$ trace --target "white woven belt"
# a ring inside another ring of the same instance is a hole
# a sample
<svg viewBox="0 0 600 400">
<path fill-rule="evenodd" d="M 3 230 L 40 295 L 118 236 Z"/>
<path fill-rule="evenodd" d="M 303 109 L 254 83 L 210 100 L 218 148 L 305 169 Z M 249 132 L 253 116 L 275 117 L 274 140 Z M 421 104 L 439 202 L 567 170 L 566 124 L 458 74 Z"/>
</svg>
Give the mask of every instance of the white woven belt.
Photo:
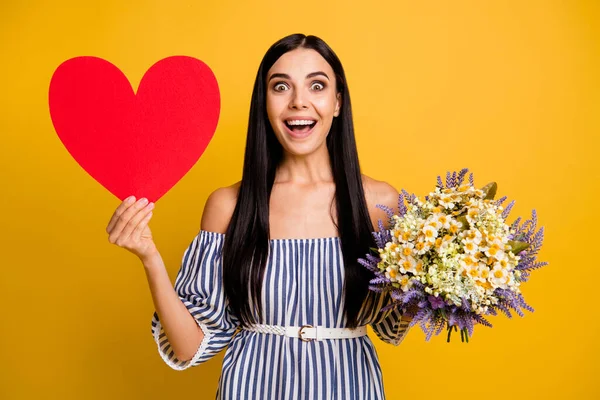
<svg viewBox="0 0 600 400">
<path fill-rule="evenodd" d="M 356 329 L 342 328 L 328 328 L 321 326 L 304 325 L 302 326 L 284 326 L 260 324 L 256 324 L 252 326 L 244 329 L 255 332 L 276 334 L 299 338 L 305 342 L 316 340 L 331 339 L 354 338 L 367 335 L 367 325 L 358 327 Z"/>
</svg>

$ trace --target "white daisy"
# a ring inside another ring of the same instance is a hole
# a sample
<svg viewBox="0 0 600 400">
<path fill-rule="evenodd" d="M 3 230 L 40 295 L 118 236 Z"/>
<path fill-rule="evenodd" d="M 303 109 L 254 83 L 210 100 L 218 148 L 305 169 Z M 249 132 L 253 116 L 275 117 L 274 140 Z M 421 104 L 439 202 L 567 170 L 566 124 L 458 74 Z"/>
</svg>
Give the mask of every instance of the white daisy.
<svg viewBox="0 0 600 400">
<path fill-rule="evenodd" d="M 436 237 L 437 239 L 438 232 L 435 228 L 430 225 L 427 225 L 423 227 L 421 231 L 422 231 L 424 235 L 425 241 L 430 242 L 430 243 L 435 242 Z"/>
</svg>

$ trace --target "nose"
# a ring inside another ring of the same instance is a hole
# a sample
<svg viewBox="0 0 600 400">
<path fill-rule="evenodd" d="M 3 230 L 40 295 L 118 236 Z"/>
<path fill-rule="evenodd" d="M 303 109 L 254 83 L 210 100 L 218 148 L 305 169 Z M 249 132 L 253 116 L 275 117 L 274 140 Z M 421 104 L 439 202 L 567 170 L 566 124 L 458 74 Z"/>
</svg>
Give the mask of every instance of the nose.
<svg viewBox="0 0 600 400">
<path fill-rule="evenodd" d="M 308 103 L 302 90 L 296 90 L 292 93 L 294 94 L 291 96 L 289 107 L 293 109 L 304 109 L 308 108 Z"/>
</svg>

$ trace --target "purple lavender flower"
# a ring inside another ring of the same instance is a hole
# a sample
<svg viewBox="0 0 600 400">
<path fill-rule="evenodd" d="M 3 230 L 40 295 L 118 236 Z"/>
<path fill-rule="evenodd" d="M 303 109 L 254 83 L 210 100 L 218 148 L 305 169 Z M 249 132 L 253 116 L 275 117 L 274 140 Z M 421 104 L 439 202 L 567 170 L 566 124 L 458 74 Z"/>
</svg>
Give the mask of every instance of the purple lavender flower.
<svg viewBox="0 0 600 400">
<path fill-rule="evenodd" d="M 445 304 L 444 300 L 439 297 L 434 296 L 429 294 L 428 299 L 431 305 L 434 310 L 439 308 L 443 308 L 445 305 Z"/>
</svg>

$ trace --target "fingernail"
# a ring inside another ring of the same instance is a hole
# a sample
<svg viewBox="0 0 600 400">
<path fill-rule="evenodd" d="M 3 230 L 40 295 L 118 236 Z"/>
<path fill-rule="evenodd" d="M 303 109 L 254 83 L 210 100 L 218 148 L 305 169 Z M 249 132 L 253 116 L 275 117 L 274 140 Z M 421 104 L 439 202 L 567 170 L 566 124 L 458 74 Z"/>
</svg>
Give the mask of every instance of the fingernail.
<svg viewBox="0 0 600 400">
<path fill-rule="evenodd" d="M 150 202 L 147 206 L 148 209 L 153 209 L 154 207 L 154 203 Z"/>
<path fill-rule="evenodd" d="M 135 200 L 135 196 L 129 196 L 125 201 L 125 202 L 130 203 L 134 200 Z"/>
<path fill-rule="evenodd" d="M 145 198 L 142 198 L 140 201 L 141 204 L 144 205 L 149 201 Z"/>
</svg>

